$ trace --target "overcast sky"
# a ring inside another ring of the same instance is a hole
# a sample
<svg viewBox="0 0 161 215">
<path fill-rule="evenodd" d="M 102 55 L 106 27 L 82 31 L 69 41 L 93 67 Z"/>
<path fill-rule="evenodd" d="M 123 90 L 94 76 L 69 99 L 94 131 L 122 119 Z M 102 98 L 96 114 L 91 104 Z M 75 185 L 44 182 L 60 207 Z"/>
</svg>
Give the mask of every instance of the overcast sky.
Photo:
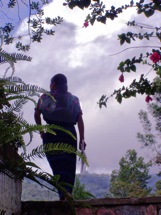
<svg viewBox="0 0 161 215">
<path fill-rule="evenodd" d="M 15 75 L 23 79 L 24 82 L 37 85 L 49 90 L 49 84 L 51 77 L 57 73 L 62 73 L 66 75 L 68 79 L 68 83 L 69 91 L 79 97 L 82 106 L 85 125 L 85 141 L 87 144 L 86 152 L 89 163 L 88 171 L 96 173 L 110 173 L 113 169 L 118 169 L 120 158 L 125 155 L 127 149 L 136 149 L 139 155 L 148 156 L 148 152 L 142 149 L 136 138 L 137 132 L 141 131 L 141 126 L 138 117 L 138 113 L 141 109 L 146 110 L 147 105 L 145 101 L 145 96 L 139 96 L 126 100 L 120 105 L 116 100 L 112 98 L 108 101 L 107 108 L 100 109 L 97 103 L 99 99 L 103 94 L 110 95 L 116 89 L 124 85 L 118 81 L 120 74 L 117 70 L 119 62 L 129 57 L 132 57 L 144 50 L 132 49 L 121 54 L 112 56 L 109 56 L 122 50 L 127 46 L 120 47 L 117 37 L 118 34 L 129 31 L 125 23 L 130 20 L 133 21 L 135 18 L 135 10 L 131 9 L 127 10 L 124 14 L 114 21 L 108 20 L 106 25 L 98 23 L 87 28 L 82 28 L 87 11 L 83 11 L 79 9 L 70 10 L 66 7 L 62 6 L 63 1 L 59 0 L 54 0 L 50 5 L 45 7 L 45 12 L 51 16 L 60 16 L 64 17 L 64 22 L 55 28 L 55 36 L 51 37 L 44 37 L 43 41 L 39 44 L 33 44 L 30 51 L 26 54 L 33 58 L 31 63 L 25 62 L 17 63 Z M 147 74 L 149 67 L 139 67 L 137 74 L 125 74 L 125 84 L 128 84 L 134 77 L 138 78 L 142 72 Z M 34 105 L 29 103 L 25 109 L 24 114 L 30 123 L 34 123 L 33 115 L 34 113 Z M 35 161 L 41 166 L 44 171 L 50 172 L 49 166 L 45 158 L 42 160 Z M 32 145 L 33 148 L 41 144 L 40 136 L 35 133 Z M 16 33 L 17 35 L 26 30 L 23 21 Z M 148 20 L 143 16 L 139 16 L 139 21 L 149 23 L 149 20 L 153 23 L 153 19 Z M 80 162 L 78 160 L 77 171 L 79 173 Z M 118 6 L 118 1 L 112 1 L 112 3 L 116 2 Z M 146 44 L 146 41 L 138 44 Z M 149 76 L 154 77 L 150 72 Z"/>
</svg>

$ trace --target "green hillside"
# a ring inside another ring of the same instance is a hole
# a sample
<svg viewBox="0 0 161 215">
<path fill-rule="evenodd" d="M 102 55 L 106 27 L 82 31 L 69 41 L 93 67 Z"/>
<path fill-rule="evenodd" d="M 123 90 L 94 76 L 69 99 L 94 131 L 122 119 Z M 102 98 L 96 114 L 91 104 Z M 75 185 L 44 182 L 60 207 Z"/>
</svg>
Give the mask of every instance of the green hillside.
<svg viewBox="0 0 161 215">
<path fill-rule="evenodd" d="M 85 189 L 96 197 L 99 198 L 103 198 L 108 191 L 109 183 L 109 175 L 105 174 L 86 174 L 84 175 L 77 175 L 80 181 L 80 183 L 84 185 Z M 34 182 L 31 181 L 27 179 L 25 179 L 22 186 L 22 201 L 31 201 L 33 200 L 38 201 L 42 200 L 44 201 L 57 200 L 58 198 L 58 197 L 57 193 L 50 191 L 47 189 L 42 187 Z"/>
<path fill-rule="evenodd" d="M 87 173 L 83 175 L 78 174 L 77 176 L 82 186 L 83 184 L 85 188 L 85 189 L 97 198 L 104 198 L 105 196 L 108 192 L 110 181 L 110 176 L 107 174 L 91 174 Z M 35 201 L 47 201 L 58 200 L 58 196 L 57 193 L 50 191 L 47 189 L 42 187 L 34 182 L 31 181 L 27 179 L 25 179 L 23 183 L 22 196 L 22 201 Z M 155 188 L 155 182 L 161 179 L 157 176 L 156 175 L 152 175 L 152 177 L 149 181 L 149 188 L 150 186 L 153 190 L 154 192 Z"/>
</svg>

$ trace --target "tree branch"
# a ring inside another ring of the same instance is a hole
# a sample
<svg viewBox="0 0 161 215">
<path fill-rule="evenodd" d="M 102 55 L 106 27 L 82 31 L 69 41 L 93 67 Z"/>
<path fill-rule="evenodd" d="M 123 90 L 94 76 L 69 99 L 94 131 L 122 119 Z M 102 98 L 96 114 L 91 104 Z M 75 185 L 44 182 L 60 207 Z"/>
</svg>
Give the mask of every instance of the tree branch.
<svg viewBox="0 0 161 215">
<path fill-rule="evenodd" d="M 133 46 L 135 47 L 130 47 L 123 50 L 117 53 L 109 55 L 110 56 L 114 56 L 126 51 L 130 49 L 143 48 L 160 48 L 160 46 Z"/>
</svg>

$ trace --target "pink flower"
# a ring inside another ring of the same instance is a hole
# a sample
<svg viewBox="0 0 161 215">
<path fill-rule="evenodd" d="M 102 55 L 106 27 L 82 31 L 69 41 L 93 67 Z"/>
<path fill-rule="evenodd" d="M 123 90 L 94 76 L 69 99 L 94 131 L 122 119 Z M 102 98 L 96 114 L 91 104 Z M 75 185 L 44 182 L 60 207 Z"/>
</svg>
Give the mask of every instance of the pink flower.
<svg viewBox="0 0 161 215">
<path fill-rule="evenodd" d="M 121 82 L 124 82 L 124 75 L 122 73 L 119 78 L 120 83 Z"/>
<path fill-rule="evenodd" d="M 84 28 L 85 26 L 85 28 L 89 26 L 89 22 L 87 21 L 85 21 L 83 25 Z"/>
<path fill-rule="evenodd" d="M 145 99 L 146 102 L 148 103 L 153 100 L 152 97 L 151 98 L 148 94 Z"/>
<path fill-rule="evenodd" d="M 160 55 L 158 52 L 153 52 L 153 53 L 150 57 L 150 61 L 151 59 L 153 63 L 158 63 L 156 62 L 160 61 L 161 56 Z"/>
</svg>

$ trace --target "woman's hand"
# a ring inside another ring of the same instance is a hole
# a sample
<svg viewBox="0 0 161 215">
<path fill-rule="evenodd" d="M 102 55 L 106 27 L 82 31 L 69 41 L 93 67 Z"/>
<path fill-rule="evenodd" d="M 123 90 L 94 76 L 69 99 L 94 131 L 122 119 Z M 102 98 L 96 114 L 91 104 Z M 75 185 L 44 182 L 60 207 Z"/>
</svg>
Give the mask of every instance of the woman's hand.
<svg viewBox="0 0 161 215">
<path fill-rule="evenodd" d="M 79 149 L 81 150 L 85 150 L 87 145 L 84 141 L 80 141 L 79 144 Z"/>
</svg>

